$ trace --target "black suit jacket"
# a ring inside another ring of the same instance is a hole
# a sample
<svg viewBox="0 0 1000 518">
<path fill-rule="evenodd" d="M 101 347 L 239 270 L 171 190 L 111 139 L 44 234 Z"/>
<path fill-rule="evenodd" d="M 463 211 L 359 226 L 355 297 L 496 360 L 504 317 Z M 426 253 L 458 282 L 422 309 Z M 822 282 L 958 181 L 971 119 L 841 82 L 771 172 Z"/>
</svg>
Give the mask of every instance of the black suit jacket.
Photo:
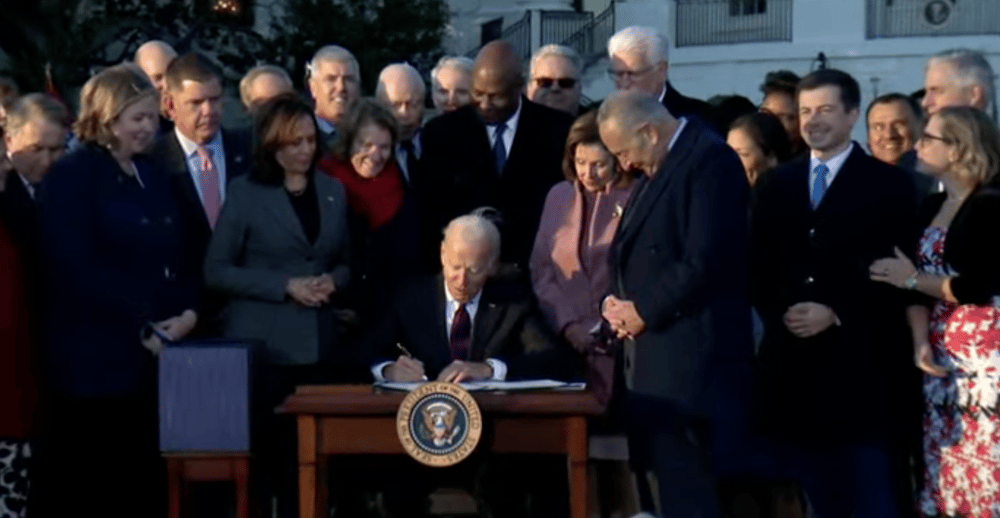
<svg viewBox="0 0 1000 518">
<path fill-rule="evenodd" d="M 472 328 L 472 339 L 468 361 L 481 362 L 488 358 L 496 358 L 506 363 L 508 380 L 545 378 L 566 379 L 572 372 L 573 354 L 558 340 L 554 339 L 542 322 L 530 290 L 518 284 L 489 281 L 484 287 Z M 438 274 L 418 277 L 410 280 L 401 287 L 380 324 L 368 331 L 362 350 L 369 366 L 396 359 L 400 353 L 395 345 L 399 343 L 424 364 L 428 377 L 432 380 L 451 362 L 448 333 L 445 319 L 446 301 L 443 276 Z"/>
<path fill-rule="evenodd" d="M 178 140 L 175 132 L 171 130 L 159 137 L 150 155 L 168 175 L 181 213 L 182 223 L 189 247 L 187 252 L 198 266 L 203 264 L 212 235 L 212 230 L 187 165 L 183 149 Z M 227 185 L 235 178 L 248 174 L 252 167 L 252 136 L 249 130 L 234 130 L 220 129 L 226 158 L 226 179 Z M 203 294 L 203 305 L 199 310 L 198 332 L 202 334 L 217 334 L 220 330 L 221 323 L 218 318 L 224 304 L 223 298 L 215 293 L 207 291 Z"/>
<path fill-rule="evenodd" d="M 498 174 L 486 127 L 473 105 L 433 118 L 425 125 L 421 136 L 423 147 L 421 181 L 413 184 L 426 207 L 433 209 L 432 221 L 440 228 L 453 218 L 482 206 L 491 206 L 500 210 L 503 218 L 502 233 L 502 261 L 518 263 L 525 271 L 547 194 L 553 185 L 564 179 L 561 166 L 566 137 L 573 118 L 567 114 L 532 102 L 522 97 L 520 114 L 514 139 L 503 171 Z"/>
<path fill-rule="evenodd" d="M 684 412 L 713 417 L 732 394 L 747 389 L 728 367 L 748 364 L 752 355 L 747 273 L 747 220 L 748 186 L 738 157 L 704 122 L 691 118 L 658 171 L 652 178 L 640 177 L 610 249 L 611 289 L 618 298 L 633 301 L 647 328 L 637 337 L 632 391 L 666 400 Z"/>
<path fill-rule="evenodd" d="M 39 217 L 37 204 L 31 197 L 17 172 L 12 170 L 7 175 L 4 191 L 0 195 L 0 215 L 3 219 L 3 223 L 12 235 L 24 259 L 27 267 L 31 268 L 37 263 L 38 255 L 38 237 Z"/>
<path fill-rule="evenodd" d="M 703 121 L 708 122 L 715 120 L 714 108 L 708 103 L 704 101 L 684 96 L 680 93 L 667 81 L 665 85 L 666 89 L 662 103 L 674 117 L 689 117 L 694 116 L 699 118 Z M 706 127 L 713 128 L 718 134 L 725 134 L 728 128 L 720 129 L 713 126 L 709 125 Z"/>
<path fill-rule="evenodd" d="M 790 425 L 789 431 L 798 438 L 843 439 L 882 436 L 900 421 L 897 411 L 910 396 L 908 374 L 912 372 L 912 351 L 905 319 L 906 292 L 869 279 L 869 266 L 877 259 L 894 256 L 894 247 L 910 251 L 916 210 L 913 180 L 906 172 L 871 158 L 856 144 L 815 211 L 809 201 L 809 157 L 801 157 L 766 174 L 756 186 L 752 223 L 753 300 L 764 322 L 765 332 L 759 355 L 772 391 L 768 394 L 771 422 L 777 426 Z M 841 322 L 812 338 L 797 338 L 787 330 L 782 318 L 790 306 L 807 300 L 830 306 Z"/>
</svg>

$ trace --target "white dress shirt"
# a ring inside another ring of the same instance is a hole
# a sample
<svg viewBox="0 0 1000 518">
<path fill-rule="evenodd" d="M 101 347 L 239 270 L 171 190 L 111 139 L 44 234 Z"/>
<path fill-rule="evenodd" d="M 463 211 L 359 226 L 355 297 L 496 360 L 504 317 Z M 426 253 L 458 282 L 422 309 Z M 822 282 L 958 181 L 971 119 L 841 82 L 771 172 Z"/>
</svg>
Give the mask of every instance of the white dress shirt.
<svg viewBox="0 0 1000 518">
<path fill-rule="evenodd" d="M 825 164 L 829 170 L 826 176 L 826 187 L 829 188 L 838 172 L 842 167 L 855 145 L 852 141 L 844 150 L 835 155 L 825 162 Z M 807 187 L 811 190 L 816 177 L 815 168 L 823 162 L 816 155 L 815 151 L 811 152 L 809 175 Z"/>
<path fill-rule="evenodd" d="M 518 98 L 518 107 L 510 118 L 505 122 L 506 128 L 502 136 L 504 142 L 506 154 L 508 159 L 511 151 L 518 123 L 522 105 L 522 101 Z M 486 125 L 486 131 L 491 150 L 494 146 L 498 125 Z"/>
<path fill-rule="evenodd" d="M 454 317 L 460 305 L 460 303 L 451 295 L 445 282 L 444 290 L 446 295 L 445 314 L 445 328 L 446 332 L 449 336 Z M 469 316 L 472 333 L 470 336 L 474 336 L 475 330 L 474 326 L 475 322 L 475 317 L 478 312 L 482 290 L 465 303 L 465 308 Z M 488 358 L 484 361 L 489 364 L 493 371 L 492 381 L 501 381 L 505 380 L 507 372 L 507 366 L 503 361 L 493 358 Z M 385 381 L 384 374 L 384 368 L 394 362 L 387 361 L 374 365 L 371 370 L 373 376 L 376 382 Z"/>
<path fill-rule="evenodd" d="M 184 136 L 175 126 L 174 130 L 178 141 L 184 153 L 189 173 L 192 178 L 194 186 L 203 205 L 204 205 L 204 197 L 199 176 L 201 172 L 201 160 L 197 153 L 198 144 Z M 226 160 L 221 130 L 205 145 L 217 172 L 220 200 L 220 207 L 226 196 Z"/>
<path fill-rule="evenodd" d="M 26 178 L 19 173 L 16 174 L 24 186 L 30 198 L 33 200 L 35 199 L 35 186 L 30 183 Z"/>
</svg>

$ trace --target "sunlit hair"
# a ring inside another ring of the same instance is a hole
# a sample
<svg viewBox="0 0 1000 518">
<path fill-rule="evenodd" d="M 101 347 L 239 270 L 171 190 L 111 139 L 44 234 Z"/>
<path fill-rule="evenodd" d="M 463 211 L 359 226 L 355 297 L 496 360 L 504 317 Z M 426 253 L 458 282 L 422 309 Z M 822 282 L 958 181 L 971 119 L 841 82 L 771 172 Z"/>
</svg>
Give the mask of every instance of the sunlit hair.
<svg viewBox="0 0 1000 518">
<path fill-rule="evenodd" d="M 994 75 L 991 65 L 982 53 L 971 49 L 960 48 L 946 50 L 933 55 L 928 62 L 928 66 L 938 63 L 948 63 L 953 77 L 957 85 L 961 87 L 980 86 L 987 108 L 992 105 L 994 94 Z"/>
<path fill-rule="evenodd" d="M 31 93 L 20 97 L 7 109 L 4 124 L 4 131 L 11 136 L 17 135 L 29 121 L 38 118 L 63 127 L 67 126 L 68 113 L 65 107 L 60 103 L 47 95 L 40 93 Z"/>
<path fill-rule="evenodd" d="M 118 146 L 118 139 L 112 134 L 111 126 L 126 108 L 147 98 L 158 98 L 157 92 L 144 73 L 135 64 L 125 63 L 105 69 L 92 77 L 84 84 L 80 94 L 80 111 L 73 128 L 76 136 L 82 142 L 91 143 L 104 147 L 114 148 Z"/>
<path fill-rule="evenodd" d="M 289 91 L 293 90 L 293 83 L 288 73 L 282 68 L 274 65 L 265 64 L 256 66 L 248 71 L 241 80 L 239 86 L 241 101 L 245 107 L 250 107 L 250 101 L 251 89 L 256 79 L 264 75 L 270 74 L 282 80 L 287 86 Z"/>
<path fill-rule="evenodd" d="M 438 89 L 439 85 L 437 77 L 441 70 L 448 69 L 458 70 L 466 76 L 471 76 L 472 70 L 474 66 L 473 60 L 467 57 L 461 56 L 445 56 L 440 59 L 432 70 L 430 75 L 433 87 Z"/>
<path fill-rule="evenodd" d="M 612 57 L 621 52 L 641 52 L 645 58 L 646 65 L 654 66 L 661 62 L 668 61 L 669 40 L 652 27 L 632 26 L 623 29 L 614 34 L 608 41 L 608 56 Z"/>
<path fill-rule="evenodd" d="M 375 124 L 389 132 L 391 139 L 390 149 L 394 150 L 399 136 L 398 124 L 394 114 L 373 98 L 367 97 L 359 100 L 348 111 L 338 128 L 337 139 L 332 148 L 333 155 L 344 162 L 349 160 L 353 143 L 361 129 L 369 124 Z"/>
<path fill-rule="evenodd" d="M 940 110 L 933 117 L 937 117 L 942 121 L 941 137 L 956 149 L 958 160 L 954 167 L 975 179 L 978 185 L 991 184 L 997 182 L 997 174 L 1000 169 L 1000 133 L 992 120 L 980 110 L 969 107 L 947 107 Z"/>
<path fill-rule="evenodd" d="M 426 85 L 419 71 L 414 67 L 407 63 L 393 63 L 385 67 L 380 73 L 377 81 L 376 90 L 376 97 L 380 99 L 387 99 L 386 88 L 387 77 L 393 72 L 399 71 L 405 74 L 411 86 L 416 87 L 416 94 L 422 105 L 424 97 L 426 93 Z"/>
<path fill-rule="evenodd" d="M 359 64 L 355 56 L 350 51 L 343 47 L 336 45 L 326 45 L 318 50 L 306 65 L 306 78 L 310 80 L 322 62 L 329 61 L 333 62 L 350 64 L 357 80 L 360 81 L 360 69 Z"/>
<path fill-rule="evenodd" d="M 251 173 L 251 179 L 262 184 L 280 185 L 284 180 L 285 172 L 277 161 L 276 154 L 283 146 L 295 143 L 295 133 L 297 124 L 303 117 L 307 117 L 313 126 L 316 138 L 319 139 L 319 130 L 311 106 L 294 93 L 286 93 L 275 97 L 262 104 L 255 114 L 255 133 L 257 137 L 254 150 L 255 166 Z M 322 146 L 317 143 L 311 163 L 310 170 L 314 169 L 322 154 Z"/>
<path fill-rule="evenodd" d="M 598 110 L 597 121 L 599 125 L 611 123 L 622 132 L 633 133 L 641 125 L 646 123 L 665 124 L 675 120 L 672 116 L 657 98 L 644 92 L 630 90 L 626 91 L 614 91 L 605 98 Z"/>
<path fill-rule="evenodd" d="M 561 57 L 569 61 L 572 65 L 578 79 L 583 69 L 583 63 L 579 54 L 573 49 L 566 46 L 555 44 L 549 44 L 539 48 L 533 55 L 530 62 L 529 71 L 529 76 L 533 78 L 535 75 L 535 70 L 539 61 L 544 58 L 551 56 Z"/>
<path fill-rule="evenodd" d="M 597 119 L 597 111 L 592 110 L 577 118 L 569 129 L 565 146 L 562 167 L 566 179 L 574 183 L 577 179 L 575 160 L 576 149 L 580 145 L 599 145 L 604 149 L 604 145 L 599 135 Z M 620 178 L 621 172 L 618 161 L 611 157 L 615 171 L 615 179 Z"/>
<path fill-rule="evenodd" d="M 497 226 L 485 217 L 477 214 L 467 214 L 456 218 L 450 221 L 444 230 L 443 244 L 457 239 L 466 244 L 479 244 L 488 246 L 491 254 L 491 266 L 496 264 L 499 259 L 501 250 L 501 237 Z"/>
</svg>

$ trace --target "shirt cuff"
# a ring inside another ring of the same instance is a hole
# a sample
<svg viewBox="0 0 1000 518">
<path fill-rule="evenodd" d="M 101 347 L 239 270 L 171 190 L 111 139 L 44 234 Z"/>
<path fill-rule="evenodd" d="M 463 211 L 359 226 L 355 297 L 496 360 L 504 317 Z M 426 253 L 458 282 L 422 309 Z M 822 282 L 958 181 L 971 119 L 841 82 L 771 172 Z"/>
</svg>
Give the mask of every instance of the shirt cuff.
<svg viewBox="0 0 1000 518">
<path fill-rule="evenodd" d="M 493 375 L 490 381 L 505 381 L 507 373 L 507 368 L 506 364 L 502 361 L 494 358 L 489 358 L 485 360 L 491 367 L 493 371 Z"/>
<path fill-rule="evenodd" d="M 373 377 L 375 382 L 385 382 L 386 380 L 383 374 L 384 369 L 389 365 L 393 363 L 392 361 L 387 361 L 374 365 L 371 369 L 371 373 Z"/>
</svg>

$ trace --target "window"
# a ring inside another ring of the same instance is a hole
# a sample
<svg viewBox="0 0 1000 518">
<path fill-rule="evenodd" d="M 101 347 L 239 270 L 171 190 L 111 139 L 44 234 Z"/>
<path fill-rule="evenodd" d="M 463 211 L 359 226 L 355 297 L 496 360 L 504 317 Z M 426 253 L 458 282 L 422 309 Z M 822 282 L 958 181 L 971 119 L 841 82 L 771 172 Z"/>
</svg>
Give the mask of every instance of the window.
<svg viewBox="0 0 1000 518">
<path fill-rule="evenodd" d="M 761 14 L 765 13 L 767 8 L 767 0 L 729 0 L 729 12 L 730 16 L 735 16 Z"/>
</svg>

